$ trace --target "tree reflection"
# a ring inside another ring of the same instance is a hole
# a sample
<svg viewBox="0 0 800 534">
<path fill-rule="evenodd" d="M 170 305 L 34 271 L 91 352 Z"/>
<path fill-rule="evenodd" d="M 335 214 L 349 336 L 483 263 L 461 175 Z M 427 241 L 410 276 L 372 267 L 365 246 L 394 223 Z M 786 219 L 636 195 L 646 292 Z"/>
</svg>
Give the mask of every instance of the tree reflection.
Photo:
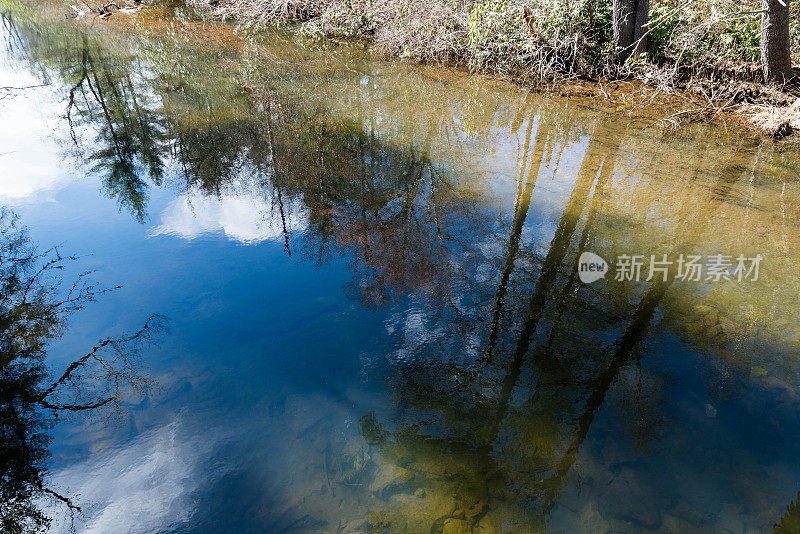
<svg viewBox="0 0 800 534">
<path fill-rule="evenodd" d="M 71 137 L 77 151 L 92 163 L 92 170 L 102 178 L 107 194 L 114 198 L 140 222 L 145 221 L 149 185 L 161 185 L 164 172 L 164 149 L 162 128 L 143 91 L 138 87 L 129 64 L 116 62 L 83 33 L 64 33 L 26 19 L 16 20 L 9 11 L 0 12 L 0 23 L 7 34 L 13 36 L 6 41 L 10 53 L 25 56 L 32 69 L 42 70 L 36 74 L 47 80 L 54 74 L 67 86 L 65 113 Z M 88 142 L 81 136 L 81 129 L 94 138 Z M 42 68 L 42 62 L 52 67 L 52 71 Z"/>
<path fill-rule="evenodd" d="M 779 522 L 773 526 L 773 534 L 791 534 L 800 531 L 800 493 L 798 497 L 787 506 L 785 511 Z"/>
<path fill-rule="evenodd" d="M 631 206 L 637 216 L 659 205 L 637 196 L 658 192 L 658 180 L 641 187 L 620 187 L 621 167 L 638 180 L 644 167 L 664 168 L 676 162 L 659 154 L 657 138 L 640 156 L 628 121 L 604 111 L 576 114 L 572 104 L 531 98 L 480 109 L 485 131 L 470 130 L 470 100 L 426 111 L 407 137 L 385 134 L 405 127 L 383 110 L 363 111 L 388 91 L 360 78 L 343 90 L 348 112 L 336 115 L 323 97 L 297 90 L 268 67 L 254 67 L 243 82 L 232 77 L 213 78 L 208 65 L 161 73 L 140 89 L 119 58 L 103 56 L 83 37 L 65 77 L 70 83 L 67 118 L 99 132 L 93 153 L 108 192 L 140 220 L 145 220 L 148 184 L 161 182 L 166 160 L 174 163 L 186 195 L 220 196 L 239 188 L 269 200 L 282 230 L 280 238 L 287 254 L 299 250 L 317 262 L 341 256 L 353 272 L 348 292 L 368 306 L 388 305 L 396 297 L 413 296 L 421 331 L 394 361 L 389 378 L 400 415 L 384 420 L 373 412 L 360 418 L 363 440 L 377 452 L 376 469 L 392 466 L 396 484 L 383 486 L 370 516 L 374 530 L 463 530 L 508 522 L 518 531 L 542 531 L 577 473 L 578 459 L 601 411 L 608 410 L 625 421 L 627 432 L 641 453 L 663 438 L 668 421 L 658 405 L 657 377 L 649 381 L 641 360 L 657 330 L 672 326 L 678 336 L 700 338 L 673 317 L 690 312 L 670 301 L 681 291 L 669 280 L 626 285 L 607 280 L 594 286 L 580 285 L 576 277 L 579 254 L 591 250 L 613 259 L 618 247 L 637 246 L 640 253 L 688 254 L 717 213 L 734 199 L 736 183 L 753 163 L 750 146 L 732 146 L 717 165 L 701 166 L 713 148 L 701 140 L 692 145 L 693 165 L 716 177 L 711 185 L 659 214 L 670 224 L 652 228 L 643 223 L 632 237 L 619 229 L 632 227 L 621 206 Z M 463 141 L 492 135 L 521 137 L 511 216 L 498 218 L 489 188 L 469 173 L 470 155 Z M 122 393 L 114 388 L 81 400 L 60 397 L 75 380 L 85 389 L 84 367 L 97 361 L 93 350 L 53 382 L 31 377 L 34 392 L 24 397 L 28 412 L 95 409 L 113 402 Z M 543 185 L 540 173 L 551 172 L 567 185 L 564 202 L 549 221 L 548 207 L 535 200 Z M 733 368 L 719 334 L 710 340 L 690 339 Z M 309 226 L 302 236 L 291 233 L 292 210 L 301 211 Z M 561 153 L 574 148 L 576 170 L 560 171 Z M 526 231 L 551 223 L 554 229 L 545 239 L 531 239 Z M 114 376 L 127 386 L 137 381 L 124 363 Z M 703 179 L 702 175 L 669 176 L 685 188 Z M 608 400 L 617 387 L 625 401 L 612 407 Z M 140 338 L 144 331 L 118 342 L 123 346 Z M 731 391 L 728 382 L 711 387 Z M 628 376 L 635 387 L 625 389 Z"/>
<path fill-rule="evenodd" d="M 113 63 L 98 53 L 97 47 L 90 47 L 87 36 L 83 35 L 80 49 L 80 60 L 76 66 L 64 73 L 65 80 L 71 84 L 66 112 L 74 142 L 80 146 L 74 127 L 81 125 L 89 125 L 96 129 L 96 136 L 89 159 L 95 162 L 93 170 L 104 176 L 104 183 L 109 196 L 115 198 L 141 222 L 145 221 L 148 183 L 142 176 L 147 176 L 156 186 L 161 183 L 164 165 L 160 148 L 161 132 L 155 115 L 139 102 L 139 91 L 135 88 L 128 67 L 114 68 Z"/>
<path fill-rule="evenodd" d="M 510 527 L 527 531 L 543 530 L 570 479 L 581 448 L 600 409 L 626 369 L 637 369 L 655 316 L 674 280 L 674 271 L 665 283 L 660 278 L 645 286 L 641 294 L 629 296 L 636 304 L 629 306 L 615 285 L 607 284 L 605 296 L 588 286 L 575 287 L 576 260 L 582 251 L 602 246 L 593 239 L 603 237 L 601 205 L 605 200 L 625 129 L 609 117 L 601 117 L 589 139 L 579 170 L 544 259 L 534 266 L 533 285 L 508 284 L 521 248 L 520 231 L 531 199 L 528 190 L 539 171 L 525 179 L 518 191 L 506 254 L 498 273 L 500 288 L 494 295 L 480 368 L 453 364 L 449 354 L 424 355 L 426 347 L 418 350 L 418 362 L 404 366 L 395 389 L 403 414 L 392 430 L 370 413 L 361 420 L 361 429 L 366 441 L 380 452 L 381 461 L 397 465 L 407 472 L 405 487 L 453 497 L 446 504 L 417 498 L 392 503 L 372 513 L 373 525 L 414 530 L 411 508 L 422 508 L 429 524 L 442 517 L 463 529 Z M 708 189 L 707 199 L 686 207 L 675 234 L 682 237 L 699 235 L 716 210 L 728 202 L 731 185 L 742 177 L 740 159 L 747 149 L 738 149 L 716 167 L 717 182 Z M 657 411 L 640 411 L 636 402 L 614 408 L 636 410 L 637 429 L 634 439 L 641 444 L 658 437 L 665 422 Z M 511 302 L 522 302 L 516 293 L 528 293 L 526 308 L 501 310 L 508 293 Z M 542 158 L 545 151 L 541 125 L 530 158 Z M 687 240 L 669 251 L 670 256 L 688 252 L 695 243 Z M 621 333 L 610 345 L 602 340 L 621 328 Z M 513 317 L 523 317 L 517 328 L 513 326 Z M 498 365 L 502 370 L 502 380 L 497 378 Z M 582 219 L 583 231 L 575 234 Z"/>
<path fill-rule="evenodd" d="M 135 368 L 137 349 L 162 327 L 160 317 L 152 316 L 140 330 L 131 335 L 102 340 L 85 355 L 75 360 L 53 378 L 46 360 L 49 345 L 64 332 L 70 315 L 95 299 L 103 290 L 90 282 L 85 272 L 70 286 L 64 287 L 58 274 L 72 258 L 62 256 L 57 248 L 38 253 L 12 211 L 0 210 L 0 437 L 0 520 L 3 532 L 39 532 L 50 524 L 50 515 L 41 508 L 47 499 L 61 503 L 71 512 L 81 511 L 71 498 L 48 488 L 46 479 L 50 429 L 61 414 L 95 411 L 119 405 L 121 401 L 142 395 L 148 381 Z"/>
</svg>

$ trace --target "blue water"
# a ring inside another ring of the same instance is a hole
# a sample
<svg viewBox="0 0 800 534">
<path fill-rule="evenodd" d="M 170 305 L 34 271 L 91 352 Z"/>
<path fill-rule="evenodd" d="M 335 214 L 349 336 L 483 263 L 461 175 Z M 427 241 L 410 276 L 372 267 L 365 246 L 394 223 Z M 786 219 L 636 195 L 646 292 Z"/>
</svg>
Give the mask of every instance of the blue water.
<svg viewBox="0 0 800 534">
<path fill-rule="evenodd" d="M 294 532 L 763 531 L 798 519 L 790 506 L 800 488 L 796 276 L 800 191 L 797 149 L 706 124 L 666 133 L 644 111 L 632 117 L 596 102 L 527 95 L 520 89 L 444 71 L 382 63 L 346 46 L 295 49 L 268 36 L 251 36 L 224 53 L 195 35 L 199 23 L 188 20 L 167 37 L 61 20 L 42 7 L 27 11 L 1 3 L 6 23 L 1 85 L 47 85 L 13 92 L 0 102 L 0 201 L 17 215 L 36 248 L 77 256 L 53 275 L 65 288 L 84 272 L 105 291 L 69 316 L 66 330 L 46 343 L 46 364 L 53 377 L 103 339 L 137 331 L 153 313 L 163 315 L 165 327 L 140 346 L 133 370 L 150 385 L 142 391 L 124 386 L 115 407 L 58 414 L 41 468 L 45 483 L 83 508 L 79 514 L 35 491 L 31 499 L 53 520 L 50 530 L 90 532 Z M 575 261 L 584 249 L 610 259 L 621 253 L 762 253 L 768 259 L 758 282 L 619 283 L 608 279 L 589 285 L 576 280 Z M 70 91 L 85 60 L 82 42 L 99 76 L 80 85 L 75 141 L 66 118 Z M 164 171 L 147 169 L 144 121 Z M 139 15 L 132 28 L 174 19 L 175 14 L 155 11 Z M 146 191 L 137 211 L 119 183 Z M 207 24 L 203 31 L 232 38 L 229 26 Z M 102 103 L 116 122 L 109 131 Z M 132 131 L 129 147 L 118 143 Z"/>
</svg>

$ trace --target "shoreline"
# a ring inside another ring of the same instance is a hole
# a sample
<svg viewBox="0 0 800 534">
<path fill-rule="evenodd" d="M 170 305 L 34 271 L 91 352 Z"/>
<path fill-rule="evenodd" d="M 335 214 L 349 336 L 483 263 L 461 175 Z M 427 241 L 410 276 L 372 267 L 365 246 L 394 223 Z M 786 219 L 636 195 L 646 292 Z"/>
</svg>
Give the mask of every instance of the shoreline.
<svg viewBox="0 0 800 534">
<path fill-rule="evenodd" d="M 491 81 L 506 83 L 540 94 L 550 94 L 563 97 L 596 98 L 631 115 L 633 111 L 645 109 L 660 110 L 652 124 L 669 129 L 677 129 L 697 121 L 744 128 L 755 135 L 770 137 L 780 142 L 800 143 L 800 98 L 762 84 L 732 80 L 728 84 L 739 85 L 732 97 L 718 97 L 712 79 L 703 79 L 687 87 L 674 87 L 652 84 L 631 76 L 615 79 L 573 74 L 554 73 L 546 78 L 534 78 L 528 75 L 510 72 L 494 72 L 489 69 L 475 69 L 463 61 L 415 61 L 392 55 L 378 48 L 374 40 L 364 36 L 346 36 L 333 34 L 309 33 L 303 30 L 303 21 L 289 21 L 282 23 L 247 23 L 228 14 L 224 15 L 218 10 L 218 3 L 210 5 L 204 0 L 173 1 L 171 7 L 186 6 L 203 20 L 223 23 L 235 28 L 257 31 L 276 29 L 288 32 L 293 38 L 332 44 L 360 44 L 370 54 L 385 61 L 405 63 L 420 68 L 442 68 Z M 104 23 L 111 23 L 121 15 L 133 14 L 143 9 L 164 6 L 135 4 L 130 1 L 119 10 L 82 13 L 78 16 L 90 16 Z M 746 91 L 755 96 L 752 102 L 737 101 Z M 777 105 L 768 103 L 777 99 L 781 102 Z"/>
<path fill-rule="evenodd" d="M 369 52 L 386 60 L 456 69 L 468 74 L 499 79 L 533 91 L 566 95 L 604 97 L 611 104 L 633 109 L 648 106 L 666 107 L 661 123 L 668 127 L 679 127 L 689 122 L 710 121 L 727 125 L 733 123 L 773 138 L 800 141 L 800 90 L 793 85 L 779 87 L 759 82 L 760 68 L 752 61 L 721 60 L 715 64 L 700 62 L 689 69 L 677 61 L 674 66 L 645 60 L 614 67 L 609 51 L 596 53 L 593 64 L 562 70 L 531 52 L 531 41 L 538 41 L 539 50 L 554 49 L 549 42 L 545 42 L 541 24 L 536 26 L 533 13 L 527 6 L 523 12 L 514 11 L 515 2 L 477 2 L 473 8 L 471 18 L 466 22 L 462 13 L 442 11 L 448 2 L 431 1 L 431 14 L 387 13 L 387 6 L 349 2 L 340 6 L 336 0 L 296 0 L 280 3 L 268 0 L 186 0 L 186 4 L 207 20 L 224 21 L 244 28 L 283 28 L 307 38 L 335 42 L 361 42 Z M 530 63 L 516 64 L 520 35 L 520 25 Z M 463 41 L 467 32 L 472 47 L 477 31 L 486 49 L 467 49 Z M 594 35 L 598 46 L 608 47 L 607 35 Z M 421 20 L 434 24 L 422 29 L 412 27 Z M 510 44 L 497 49 L 499 35 Z M 585 2 L 581 10 L 592 4 L 597 11 L 598 2 Z M 422 44 L 430 44 L 432 50 L 419 50 Z M 460 25 L 458 39 L 456 30 L 447 25 Z M 447 38 L 431 37 L 441 31 Z M 397 11 L 410 7 L 400 2 Z M 567 52 L 580 54 L 575 47 Z M 362 17 L 358 22 L 352 20 L 355 15 Z M 475 17 L 478 6 L 483 10 Z M 505 56 L 500 50 L 511 50 Z"/>
</svg>

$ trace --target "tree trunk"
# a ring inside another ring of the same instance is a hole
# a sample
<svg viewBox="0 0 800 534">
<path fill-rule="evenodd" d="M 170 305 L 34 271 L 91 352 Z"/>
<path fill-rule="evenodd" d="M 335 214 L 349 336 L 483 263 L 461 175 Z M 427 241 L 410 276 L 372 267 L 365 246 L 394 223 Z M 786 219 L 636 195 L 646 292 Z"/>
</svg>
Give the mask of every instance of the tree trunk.
<svg viewBox="0 0 800 534">
<path fill-rule="evenodd" d="M 790 46 L 790 23 L 789 0 L 763 0 L 761 54 L 765 78 L 766 82 L 783 82 L 792 77 Z"/>
<path fill-rule="evenodd" d="M 635 57 L 647 51 L 647 32 L 648 28 L 645 26 L 648 22 L 649 14 L 649 0 L 637 0 L 635 9 L 636 17 L 634 33 L 634 48 L 632 54 Z"/>
<path fill-rule="evenodd" d="M 620 59 L 624 61 L 632 55 L 637 56 L 645 51 L 647 46 L 646 27 L 649 15 L 649 0 L 613 0 L 613 19 L 614 41 L 615 47 L 619 54 Z"/>
</svg>

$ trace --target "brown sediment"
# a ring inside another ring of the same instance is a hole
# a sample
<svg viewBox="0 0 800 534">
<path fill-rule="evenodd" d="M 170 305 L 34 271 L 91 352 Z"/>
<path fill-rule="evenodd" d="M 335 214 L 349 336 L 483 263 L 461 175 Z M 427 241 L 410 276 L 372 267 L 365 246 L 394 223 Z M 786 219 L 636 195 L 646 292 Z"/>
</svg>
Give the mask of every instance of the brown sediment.
<svg viewBox="0 0 800 534">
<path fill-rule="evenodd" d="M 223 22 L 213 21 L 194 20 L 174 17 L 171 9 L 167 7 L 155 6 L 142 6 L 134 11 L 117 13 L 113 16 L 103 20 L 103 24 L 123 33 L 163 34 L 179 32 L 205 44 L 232 48 L 238 50 L 246 45 L 247 41 L 237 30 L 235 26 Z"/>
</svg>

